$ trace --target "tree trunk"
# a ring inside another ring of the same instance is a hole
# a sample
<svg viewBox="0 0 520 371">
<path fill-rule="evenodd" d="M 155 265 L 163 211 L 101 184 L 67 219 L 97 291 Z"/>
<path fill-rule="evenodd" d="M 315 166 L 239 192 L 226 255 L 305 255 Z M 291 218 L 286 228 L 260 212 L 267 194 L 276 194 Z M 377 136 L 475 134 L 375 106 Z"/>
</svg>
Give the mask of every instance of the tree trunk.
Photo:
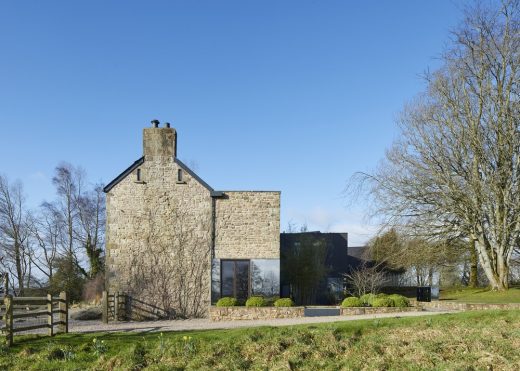
<svg viewBox="0 0 520 371">
<path fill-rule="evenodd" d="M 22 259 L 21 254 L 21 249 L 17 239 L 19 237 L 15 236 L 14 246 L 15 254 L 15 262 L 17 274 L 18 288 L 19 292 L 18 295 L 23 296 L 24 292 L 24 278 L 21 259 Z"/>
<path fill-rule="evenodd" d="M 476 248 L 475 244 L 475 240 L 471 239 L 469 244 L 470 256 L 470 268 L 469 287 L 475 288 L 478 287 L 478 257 Z"/>
<path fill-rule="evenodd" d="M 509 271 L 509 267 L 504 256 L 498 255 L 494 258 L 487 250 L 485 244 L 485 240 L 479 240 L 479 241 L 475 244 L 481 265 L 489 281 L 492 290 L 501 291 L 507 290 L 509 287 L 508 281 Z M 496 248 L 495 251 L 499 251 Z"/>
</svg>

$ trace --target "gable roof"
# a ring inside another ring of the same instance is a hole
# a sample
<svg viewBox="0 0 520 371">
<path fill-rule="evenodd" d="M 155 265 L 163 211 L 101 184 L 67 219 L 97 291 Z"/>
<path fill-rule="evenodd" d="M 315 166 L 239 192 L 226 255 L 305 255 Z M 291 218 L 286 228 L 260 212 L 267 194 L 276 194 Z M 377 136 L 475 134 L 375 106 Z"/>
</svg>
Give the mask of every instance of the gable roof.
<svg viewBox="0 0 520 371">
<path fill-rule="evenodd" d="M 107 193 L 116 185 L 121 181 L 136 168 L 144 163 L 144 156 L 137 160 L 130 166 L 104 187 L 103 190 L 106 194 Z"/>
<path fill-rule="evenodd" d="M 191 176 L 210 192 L 210 197 L 220 197 L 224 195 L 223 191 L 216 191 L 211 187 L 204 181 L 186 165 L 183 162 L 176 158 L 174 158 L 174 162 Z M 135 169 L 144 163 L 144 156 L 137 160 L 114 179 L 103 188 L 103 192 L 107 193 L 120 182 Z"/>
</svg>

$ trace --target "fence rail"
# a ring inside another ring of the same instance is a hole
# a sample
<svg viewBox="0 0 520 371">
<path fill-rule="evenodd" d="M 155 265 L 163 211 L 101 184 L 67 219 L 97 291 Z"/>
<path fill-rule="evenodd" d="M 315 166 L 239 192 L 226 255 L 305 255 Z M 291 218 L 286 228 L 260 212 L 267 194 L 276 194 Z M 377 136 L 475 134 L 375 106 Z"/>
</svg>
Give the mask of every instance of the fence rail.
<svg viewBox="0 0 520 371">
<path fill-rule="evenodd" d="M 1 329 L 5 334 L 7 346 L 12 346 L 14 333 L 29 331 L 39 329 L 47 329 L 47 335 L 52 336 L 55 334 L 54 327 L 57 327 L 57 332 L 68 333 L 68 307 L 67 296 L 65 292 L 61 292 L 58 297 L 53 297 L 49 294 L 45 297 L 13 297 L 10 295 L 6 295 L 1 310 L 3 317 L 3 326 Z M 19 326 L 21 322 L 16 322 L 17 319 L 36 318 L 43 318 L 47 319 L 46 323 L 42 323 L 26 326 Z M 59 320 L 55 321 L 54 316 L 57 313 Z"/>
</svg>

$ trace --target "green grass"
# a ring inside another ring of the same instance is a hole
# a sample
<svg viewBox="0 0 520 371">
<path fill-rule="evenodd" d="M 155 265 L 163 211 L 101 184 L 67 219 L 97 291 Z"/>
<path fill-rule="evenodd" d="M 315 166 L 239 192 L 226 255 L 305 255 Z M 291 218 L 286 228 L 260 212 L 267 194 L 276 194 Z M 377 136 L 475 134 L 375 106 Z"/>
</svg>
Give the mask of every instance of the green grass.
<svg viewBox="0 0 520 371">
<path fill-rule="evenodd" d="M 31 336 L 17 337 L 13 348 L 0 348 L 0 369 L 23 370 L 236 370 L 244 369 L 263 370 L 269 369 L 278 370 L 296 369 L 315 370 L 359 369 L 491 369 L 520 369 L 520 311 L 484 311 L 426 317 L 368 320 L 285 327 L 266 327 L 246 329 L 159 333 L 108 333 L 59 335 L 53 338 Z M 93 339 L 104 344 L 96 350 Z"/>
<path fill-rule="evenodd" d="M 441 300 L 448 300 L 471 303 L 520 303 L 520 287 L 513 287 L 506 291 L 492 291 L 487 288 L 478 288 L 474 289 L 470 288 L 457 288 L 441 290 L 440 297 Z"/>
</svg>

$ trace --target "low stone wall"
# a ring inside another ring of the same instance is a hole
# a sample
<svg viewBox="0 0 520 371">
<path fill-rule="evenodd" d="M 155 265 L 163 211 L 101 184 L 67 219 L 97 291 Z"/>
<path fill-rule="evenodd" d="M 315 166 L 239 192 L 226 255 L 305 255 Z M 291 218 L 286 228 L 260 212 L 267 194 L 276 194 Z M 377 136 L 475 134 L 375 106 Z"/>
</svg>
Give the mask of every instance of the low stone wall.
<svg viewBox="0 0 520 371">
<path fill-rule="evenodd" d="M 218 307 L 212 306 L 209 312 L 211 321 L 256 320 L 286 318 L 293 318 L 304 317 L 304 307 L 245 307 L 241 306 L 233 307 Z M 423 308 L 411 307 L 402 308 L 392 307 L 357 307 L 355 308 L 339 308 L 341 316 L 361 315 L 366 314 L 391 313 L 421 311 Z"/>
<path fill-rule="evenodd" d="M 480 310 L 501 310 L 520 309 L 520 303 L 491 304 L 477 303 L 467 303 L 446 301 L 442 300 L 427 302 L 415 302 L 414 305 L 423 309 L 451 310 L 467 311 Z"/>
<path fill-rule="evenodd" d="M 211 321 L 247 320 L 271 319 L 284 318 L 295 318 L 304 316 L 304 307 L 225 307 L 219 307 L 211 306 L 209 312 Z"/>
<path fill-rule="evenodd" d="M 341 316 L 359 315 L 370 314 L 390 313 L 413 312 L 418 311 L 422 311 L 422 308 L 414 307 L 350 307 L 348 308 L 340 308 Z"/>
</svg>

